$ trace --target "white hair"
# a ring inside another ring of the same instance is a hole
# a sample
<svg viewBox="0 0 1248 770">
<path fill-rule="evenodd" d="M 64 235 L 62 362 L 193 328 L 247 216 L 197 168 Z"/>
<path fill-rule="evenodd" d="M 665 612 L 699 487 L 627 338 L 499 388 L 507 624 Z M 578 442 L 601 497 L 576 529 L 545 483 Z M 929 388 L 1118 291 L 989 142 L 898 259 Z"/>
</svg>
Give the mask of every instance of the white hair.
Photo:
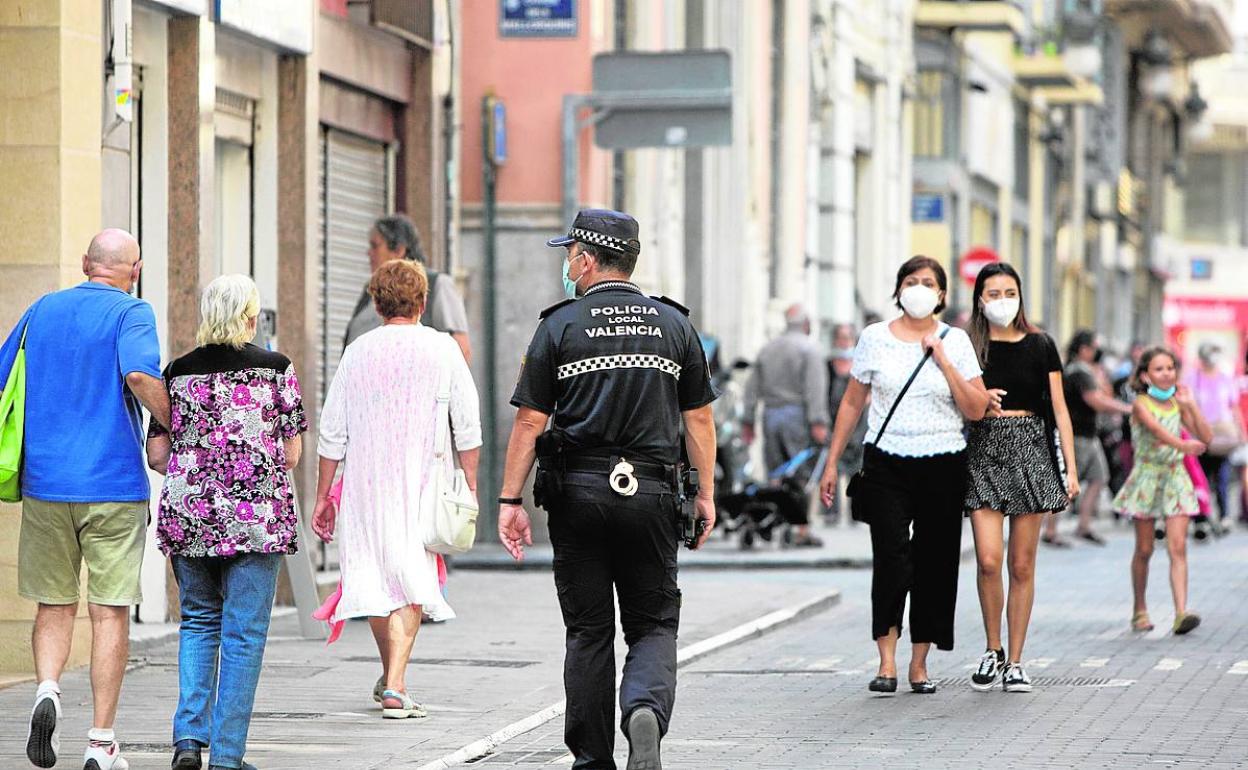
<svg viewBox="0 0 1248 770">
<path fill-rule="evenodd" d="M 255 283 L 250 277 L 240 274 L 220 275 L 204 289 L 201 299 L 201 324 L 197 333 L 197 343 L 201 345 L 222 344 L 240 349 L 254 337 L 254 332 L 248 323 L 259 315 L 259 294 Z"/>
</svg>

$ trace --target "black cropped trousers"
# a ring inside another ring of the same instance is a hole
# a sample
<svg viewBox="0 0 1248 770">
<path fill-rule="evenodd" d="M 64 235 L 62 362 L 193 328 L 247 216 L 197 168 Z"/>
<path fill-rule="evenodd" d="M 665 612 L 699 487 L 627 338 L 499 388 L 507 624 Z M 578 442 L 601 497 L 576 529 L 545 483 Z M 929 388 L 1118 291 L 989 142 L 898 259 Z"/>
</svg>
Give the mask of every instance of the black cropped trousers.
<svg viewBox="0 0 1248 770">
<path fill-rule="evenodd" d="M 902 629 L 906 601 L 909 596 L 910 637 L 913 643 L 932 643 L 944 651 L 954 648 L 954 625 L 966 477 L 965 452 L 923 457 L 904 457 L 871 450 L 866 461 L 868 483 L 862 488 L 863 502 L 868 512 L 873 552 L 872 607 L 872 639 L 888 635 L 890 628 Z"/>
</svg>

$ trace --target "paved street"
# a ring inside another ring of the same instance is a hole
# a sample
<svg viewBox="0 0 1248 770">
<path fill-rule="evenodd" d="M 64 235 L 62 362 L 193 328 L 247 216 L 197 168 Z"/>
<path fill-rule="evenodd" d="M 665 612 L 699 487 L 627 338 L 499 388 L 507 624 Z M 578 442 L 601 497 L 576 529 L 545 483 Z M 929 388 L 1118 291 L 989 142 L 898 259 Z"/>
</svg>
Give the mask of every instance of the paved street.
<svg viewBox="0 0 1248 770">
<path fill-rule="evenodd" d="M 701 661 L 683 672 L 673 732 L 664 747 L 666 768 L 1035 768 L 1248 767 L 1248 736 L 1241 731 L 1248 716 L 1248 620 L 1241 600 L 1248 588 L 1248 535 L 1241 532 L 1214 545 L 1191 545 L 1192 608 L 1202 613 L 1205 624 L 1185 639 L 1167 633 L 1172 615 L 1164 552 L 1156 552 L 1149 596 L 1156 631 L 1140 637 L 1127 630 L 1131 609 L 1128 570 L 1131 541 L 1125 530 L 1115 532 L 1107 549 L 1081 545 L 1066 551 L 1042 550 L 1038 572 L 1038 599 L 1025 658 L 1037 688 L 1032 694 L 976 693 L 966 683 L 983 645 L 971 560 L 964 561 L 960 584 L 957 651 L 930 655 L 931 675 L 943 685 L 935 696 L 872 697 L 864 688 L 876 669 L 875 649 L 869 638 L 869 576 L 861 571 L 837 573 L 836 580 L 845 597 L 837 608 L 771 635 Z M 523 768 L 571 764 L 562 748 L 557 724 L 543 734 L 535 733 L 481 764 Z M 903 646 L 901 689 L 909 650 Z"/>
<path fill-rule="evenodd" d="M 1164 554 L 1157 553 L 1150 595 L 1157 632 L 1135 637 L 1126 628 L 1131 609 L 1127 569 L 1130 541 L 1125 531 L 1114 531 L 1110 546 L 1041 551 L 1037 609 L 1026 657 L 1038 691 L 1029 695 L 972 692 L 965 683 L 982 645 L 971 560 L 963 562 L 957 652 L 932 654 L 931 673 L 944 685 L 936 696 L 871 697 L 864 688 L 874 669 L 874 648 L 867 636 L 869 574 L 860 570 L 691 571 L 686 574 L 682 648 L 773 611 L 841 589 L 841 604 L 788 626 L 706 657 L 684 668 L 672 734 L 665 744 L 666 768 L 1014 767 L 1234 767 L 1248 765 L 1248 622 L 1240 600 L 1248 589 L 1248 533 L 1191 548 L 1193 606 L 1206 621 L 1191 637 L 1177 638 L 1165 632 L 1171 618 Z M 452 595 L 461 619 L 421 631 L 409 682 L 433 714 L 426 720 L 383 723 L 367 694 L 377 671 L 366 626 L 351 623 L 342 641 L 331 648 L 295 639 L 294 617 L 276 619 L 257 702 L 248 758 L 263 770 L 344 767 L 357 768 L 420 767 L 559 701 L 562 631 L 549 574 L 486 571 L 456 573 Z M 138 657 L 127 681 L 118 731 L 135 770 L 168 767 L 168 730 L 176 693 L 176 647 L 166 642 Z M 559 718 L 507 742 L 472 765 L 523 768 L 569 766 Z M 31 687 L 24 685 L 0 691 L 0 767 L 24 768 L 23 741 Z M 66 675 L 65 767 L 76 767 L 90 703 L 84 671 Z"/>
</svg>

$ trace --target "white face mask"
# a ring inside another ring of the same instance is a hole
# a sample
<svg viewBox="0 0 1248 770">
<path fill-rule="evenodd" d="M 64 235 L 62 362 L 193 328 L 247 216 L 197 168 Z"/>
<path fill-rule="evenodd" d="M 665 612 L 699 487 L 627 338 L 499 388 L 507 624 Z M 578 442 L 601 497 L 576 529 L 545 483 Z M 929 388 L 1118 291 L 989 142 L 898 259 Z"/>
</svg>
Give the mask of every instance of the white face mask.
<svg viewBox="0 0 1248 770">
<path fill-rule="evenodd" d="M 1020 300 L 1016 298 L 1004 298 L 983 303 L 983 313 L 991 325 L 999 327 L 1009 327 L 1017 317 L 1020 307 Z"/>
<path fill-rule="evenodd" d="M 915 319 L 924 319 L 931 315 L 939 303 L 939 297 L 938 292 L 922 284 L 917 284 L 903 289 L 899 297 L 900 302 L 906 314 Z"/>
</svg>

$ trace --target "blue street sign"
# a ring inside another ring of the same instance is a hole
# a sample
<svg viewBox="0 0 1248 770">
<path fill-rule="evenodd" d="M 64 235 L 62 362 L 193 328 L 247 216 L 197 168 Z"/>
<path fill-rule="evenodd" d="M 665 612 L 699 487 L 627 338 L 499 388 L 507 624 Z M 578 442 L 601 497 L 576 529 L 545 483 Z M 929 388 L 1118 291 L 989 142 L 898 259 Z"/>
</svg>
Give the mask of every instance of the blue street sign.
<svg viewBox="0 0 1248 770">
<path fill-rule="evenodd" d="M 919 223 L 939 223 L 944 221 L 944 196 L 937 193 L 929 193 L 919 194 L 915 193 L 912 200 L 912 222 Z"/>
<path fill-rule="evenodd" d="M 506 113 L 504 103 L 500 100 L 495 100 L 493 107 L 492 162 L 497 166 L 503 165 L 507 160 L 506 131 Z"/>
<path fill-rule="evenodd" d="M 1195 257 L 1190 260 L 1191 280 L 1212 280 L 1213 264 L 1212 259 L 1203 257 Z"/>
<path fill-rule="evenodd" d="M 499 28 L 502 37 L 576 37 L 577 33 L 576 0 L 501 0 Z"/>
</svg>

